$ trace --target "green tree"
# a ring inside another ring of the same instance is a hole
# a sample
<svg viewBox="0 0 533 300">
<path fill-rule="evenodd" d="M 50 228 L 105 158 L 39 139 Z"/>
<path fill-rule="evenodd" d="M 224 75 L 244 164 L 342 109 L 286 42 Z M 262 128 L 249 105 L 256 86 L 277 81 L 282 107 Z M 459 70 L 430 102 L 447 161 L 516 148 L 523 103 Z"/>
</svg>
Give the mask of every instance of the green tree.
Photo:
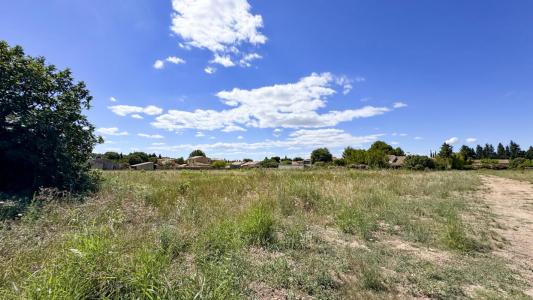
<svg viewBox="0 0 533 300">
<path fill-rule="evenodd" d="M 367 151 L 365 150 L 359 149 L 355 149 L 350 147 L 346 147 L 344 151 L 342 156 L 346 162 L 346 163 L 351 164 L 366 164 L 367 162 Z"/>
<path fill-rule="evenodd" d="M 119 154 L 116 152 L 109 151 L 109 152 L 104 153 L 103 157 L 110 160 L 118 161 L 120 158 L 120 154 Z"/>
<path fill-rule="evenodd" d="M 533 146 L 530 146 L 528 150 L 527 150 L 525 155 L 527 159 L 533 160 Z"/>
<path fill-rule="evenodd" d="M 497 157 L 500 159 L 504 159 L 508 158 L 506 149 L 502 143 L 499 143 L 497 146 Z"/>
<path fill-rule="evenodd" d="M 391 153 L 392 155 L 401 156 L 405 156 L 405 152 L 399 147 L 395 148 L 393 151 L 393 153 Z"/>
<path fill-rule="evenodd" d="M 496 158 L 496 156 L 497 156 L 493 145 L 486 143 L 483 149 L 483 158 L 490 159 Z"/>
<path fill-rule="evenodd" d="M 467 161 L 475 158 L 476 156 L 475 150 L 465 145 L 464 145 L 460 148 L 459 152 L 459 156 L 460 155 L 463 161 Z"/>
<path fill-rule="evenodd" d="M 388 162 L 387 153 L 382 150 L 373 150 L 371 151 L 367 151 L 367 159 L 366 163 L 369 167 L 374 168 L 385 168 L 389 166 Z"/>
<path fill-rule="evenodd" d="M 450 145 L 446 143 L 443 143 L 440 150 L 438 154 L 439 157 L 444 158 L 451 158 L 453 154 L 453 146 Z"/>
<path fill-rule="evenodd" d="M 212 163 L 212 167 L 217 169 L 221 169 L 226 167 L 226 162 L 221 160 L 217 160 Z"/>
<path fill-rule="evenodd" d="M 312 163 L 321 162 L 331 162 L 333 157 L 329 150 L 326 148 L 320 148 L 313 150 L 311 154 L 311 159 Z"/>
<path fill-rule="evenodd" d="M 146 161 L 143 161 L 142 157 L 141 157 L 138 155 L 132 154 L 134 155 L 128 155 L 128 162 L 130 165 L 134 165 L 139 164 L 144 162 Z"/>
<path fill-rule="evenodd" d="M 475 153 L 476 151 L 476 159 L 482 159 L 484 158 L 483 149 L 481 145 L 477 145 L 476 148 Z"/>
<path fill-rule="evenodd" d="M 186 163 L 183 157 L 180 157 L 174 160 L 176 164 L 181 165 L 185 164 Z"/>
<path fill-rule="evenodd" d="M 78 191 L 93 187 L 88 171 L 89 167 L 88 163 L 94 146 L 103 140 L 94 134 L 94 127 L 81 112 L 90 108 L 91 95 L 83 82 L 75 82 L 69 69 L 57 70 L 55 66 L 46 64 L 44 57 L 27 57 L 20 46 L 10 47 L 4 40 L 0 42 L 0 190 L 34 190 L 40 187 L 54 187 L 65 190 Z"/>
<path fill-rule="evenodd" d="M 375 141 L 368 150 L 369 151 L 381 151 L 385 153 L 387 155 L 391 154 L 394 155 L 394 151 L 393 147 L 386 143 L 382 141 Z"/>
<path fill-rule="evenodd" d="M 520 157 L 521 157 L 522 152 L 520 146 L 516 143 L 512 141 L 510 141 L 509 146 L 509 157 L 510 159 L 514 159 Z"/>
<path fill-rule="evenodd" d="M 193 151 L 189 154 L 189 159 L 190 157 L 201 156 L 206 157 L 206 155 L 202 150 L 198 149 Z"/>
<path fill-rule="evenodd" d="M 426 156 L 414 155 L 411 155 L 407 156 L 404 163 L 404 167 L 408 169 L 417 170 L 434 169 L 435 165 L 434 161 L 430 158 Z"/>
</svg>

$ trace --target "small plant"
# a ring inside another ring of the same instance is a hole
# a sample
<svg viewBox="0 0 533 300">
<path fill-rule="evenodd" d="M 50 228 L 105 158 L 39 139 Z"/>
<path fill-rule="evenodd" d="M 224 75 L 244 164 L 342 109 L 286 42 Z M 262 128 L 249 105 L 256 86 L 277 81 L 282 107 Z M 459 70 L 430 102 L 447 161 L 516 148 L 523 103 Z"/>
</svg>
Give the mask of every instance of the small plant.
<svg viewBox="0 0 533 300">
<path fill-rule="evenodd" d="M 270 210 L 263 206 L 259 206 L 251 209 L 251 210 L 241 221 L 241 229 L 243 240 L 248 244 L 253 245 L 266 246 L 270 244 L 274 241 L 274 218 Z"/>
</svg>

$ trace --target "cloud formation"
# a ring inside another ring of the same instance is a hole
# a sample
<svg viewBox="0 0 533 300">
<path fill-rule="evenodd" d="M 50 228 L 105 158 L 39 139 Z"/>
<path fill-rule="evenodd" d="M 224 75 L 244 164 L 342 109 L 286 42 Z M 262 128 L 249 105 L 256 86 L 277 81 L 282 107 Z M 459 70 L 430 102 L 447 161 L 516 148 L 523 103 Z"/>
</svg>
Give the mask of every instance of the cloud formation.
<svg viewBox="0 0 533 300">
<path fill-rule="evenodd" d="M 138 133 L 137 135 L 140 137 L 152 139 L 162 139 L 165 138 L 161 135 L 157 134 L 152 135 L 143 133 Z"/>
<path fill-rule="evenodd" d="M 325 129 L 303 129 L 292 132 L 286 140 L 266 140 L 252 143 L 240 142 L 229 142 L 231 143 L 220 142 L 209 144 L 185 144 L 170 146 L 150 147 L 151 150 L 162 151 L 181 151 L 199 149 L 211 152 L 216 151 L 220 151 L 225 153 L 271 149 L 275 148 L 293 150 L 309 149 L 318 147 L 341 148 L 348 146 L 357 147 L 362 147 L 366 144 L 376 141 L 383 135 L 379 134 L 360 136 L 354 136 L 340 129 L 327 128 Z"/>
<path fill-rule="evenodd" d="M 459 139 L 457 137 L 453 137 L 449 139 L 444 142 L 449 145 L 453 145 L 459 142 Z"/>
<path fill-rule="evenodd" d="M 112 127 L 110 128 L 100 128 L 96 130 L 96 133 L 106 136 L 127 136 L 129 133 L 126 131 L 122 131 L 122 132 L 116 127 Z"/>
<path fill-rule="evenodd" d="M 139 117 L 142 119 L 141 113 L 152 116 L 159 115 L 163 113 L 163 109 L 153 105 L 149 105 L 145 107 L 134 106 L 126 105 L 117 105 L 113 106 L 108 107 L 111 111 L 117 115 L 122 116 L 127 116 L 131 114 L 133 117 L 139 119 Z"/>
<path fill-rule="evenodd" d="M 235 59 L 244 60 L 244 66 L 251 61 L 248 53 L 242 49 L 244 45 L 255 46 L 266 43 L 267 37 L 260 32 L 264 22 L 261 15 L 252 15 L 251 7 L 247 0 L 172 0 L 173 11 L 171 31 L 184 40 L 179 46 L 184 49 L 191 49 L 192 47 L 209 50 L 213 53 L 214 57 L 211 63 L 216 63 L 227 67 L 236 66 Z"/>
<path fill-rule="evenodd" d="M 158 116 L 152 125 L 157 128 L 178 131 L 186 129 L 235 131 L 231 129 L 242 130 L 246 127 L 259 128 L 318 128 L 335 126 L 341 122 L 345 122 L 360 118 L 366 118 L 384 114 L 392 110 L 394 108 L 367 106 L 361 108 L 319 113 L 318 110 L 326 107 L 326 99 L 337 92 L 334 88 L 337 83 L 335 77 L 329 73 L 318 74 L 314 73 L 294 83 L 273 85 L 250 90 L 235 88 L 229 91 L 222 91 L 216 94 L 223 103 L 234 108 L 223 110 L 198 109 L 194 111 L 170 110 L 165 114 Z"/>
</svg>

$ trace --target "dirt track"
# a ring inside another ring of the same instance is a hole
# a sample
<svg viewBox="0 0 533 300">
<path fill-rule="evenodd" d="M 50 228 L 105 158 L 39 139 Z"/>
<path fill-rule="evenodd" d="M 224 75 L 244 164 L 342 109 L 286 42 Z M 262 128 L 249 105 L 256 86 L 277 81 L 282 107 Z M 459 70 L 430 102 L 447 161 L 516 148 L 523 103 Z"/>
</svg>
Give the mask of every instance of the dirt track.
<svg viewBox="0 0 533 300">
<path fill-rule="evenodd" d="M 501 249 L 495 251 L 496 254 L 509 260 L 513 267 L 517 269 L 529 283 L 530 289 L 526 292 L 533 297 L 533 184 L 525 182 L 493 176 L 482 176 L 484 187 L 482 197 L 491 208 L 492 212 L 497 215 L 497 220 L 499 227 L 496 231 L 507 240 L 507 244 Z"/>
</svg>

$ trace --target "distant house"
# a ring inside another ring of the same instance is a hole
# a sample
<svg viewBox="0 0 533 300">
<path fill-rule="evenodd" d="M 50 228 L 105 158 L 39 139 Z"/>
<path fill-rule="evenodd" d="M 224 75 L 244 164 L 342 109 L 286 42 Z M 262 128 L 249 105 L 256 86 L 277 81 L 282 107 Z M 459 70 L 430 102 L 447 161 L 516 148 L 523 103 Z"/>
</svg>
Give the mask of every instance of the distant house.
<svg viewBox="0 0 533 300">
<path fill-rule="evenodd" d="M 210 168 L 211 166 L 212 160 L 206 157 L 202 156 L 194 156 L 187 159 L 187 166 L 190 168 Z"/>
<path fill-rule="evenodd" d="M 96 158 L 98 159 L 93 159 L 89 161 L 90 166 L 94 169 L 109 170 L 116 170 L 120 169 L 120 164 L 110 160 L 101 158 Z"/>
<path fill-rule="evenodd" d="M 130 167 L 135 170 L 154 170 L 155 168 L 155 166 L 153 162 L 145 162 L 143 163 L 132 165 Z"/>
<path fill-rule="evenodd" d="M 392 155 L 388 155 L 388 162 L 390 167 L 395 168 L 400 168 L 404 166 L 405 162 L 406 156 L 400 156 Z"/>
<path fill-rule="evenodd" d="M 251 162 L 247 162 L 242 164 L 241 167 L 242 168 L 259 168 L 261 166 L 261 162 L 259 161 L 253 161 Z"/>
<path fill-rule="evenodd" d="M 229 166 L 230 169 L 240 169 L 243 164 L 243 162 L 237 161 L 236 162 L 232 162 Z"/>
</svg>

